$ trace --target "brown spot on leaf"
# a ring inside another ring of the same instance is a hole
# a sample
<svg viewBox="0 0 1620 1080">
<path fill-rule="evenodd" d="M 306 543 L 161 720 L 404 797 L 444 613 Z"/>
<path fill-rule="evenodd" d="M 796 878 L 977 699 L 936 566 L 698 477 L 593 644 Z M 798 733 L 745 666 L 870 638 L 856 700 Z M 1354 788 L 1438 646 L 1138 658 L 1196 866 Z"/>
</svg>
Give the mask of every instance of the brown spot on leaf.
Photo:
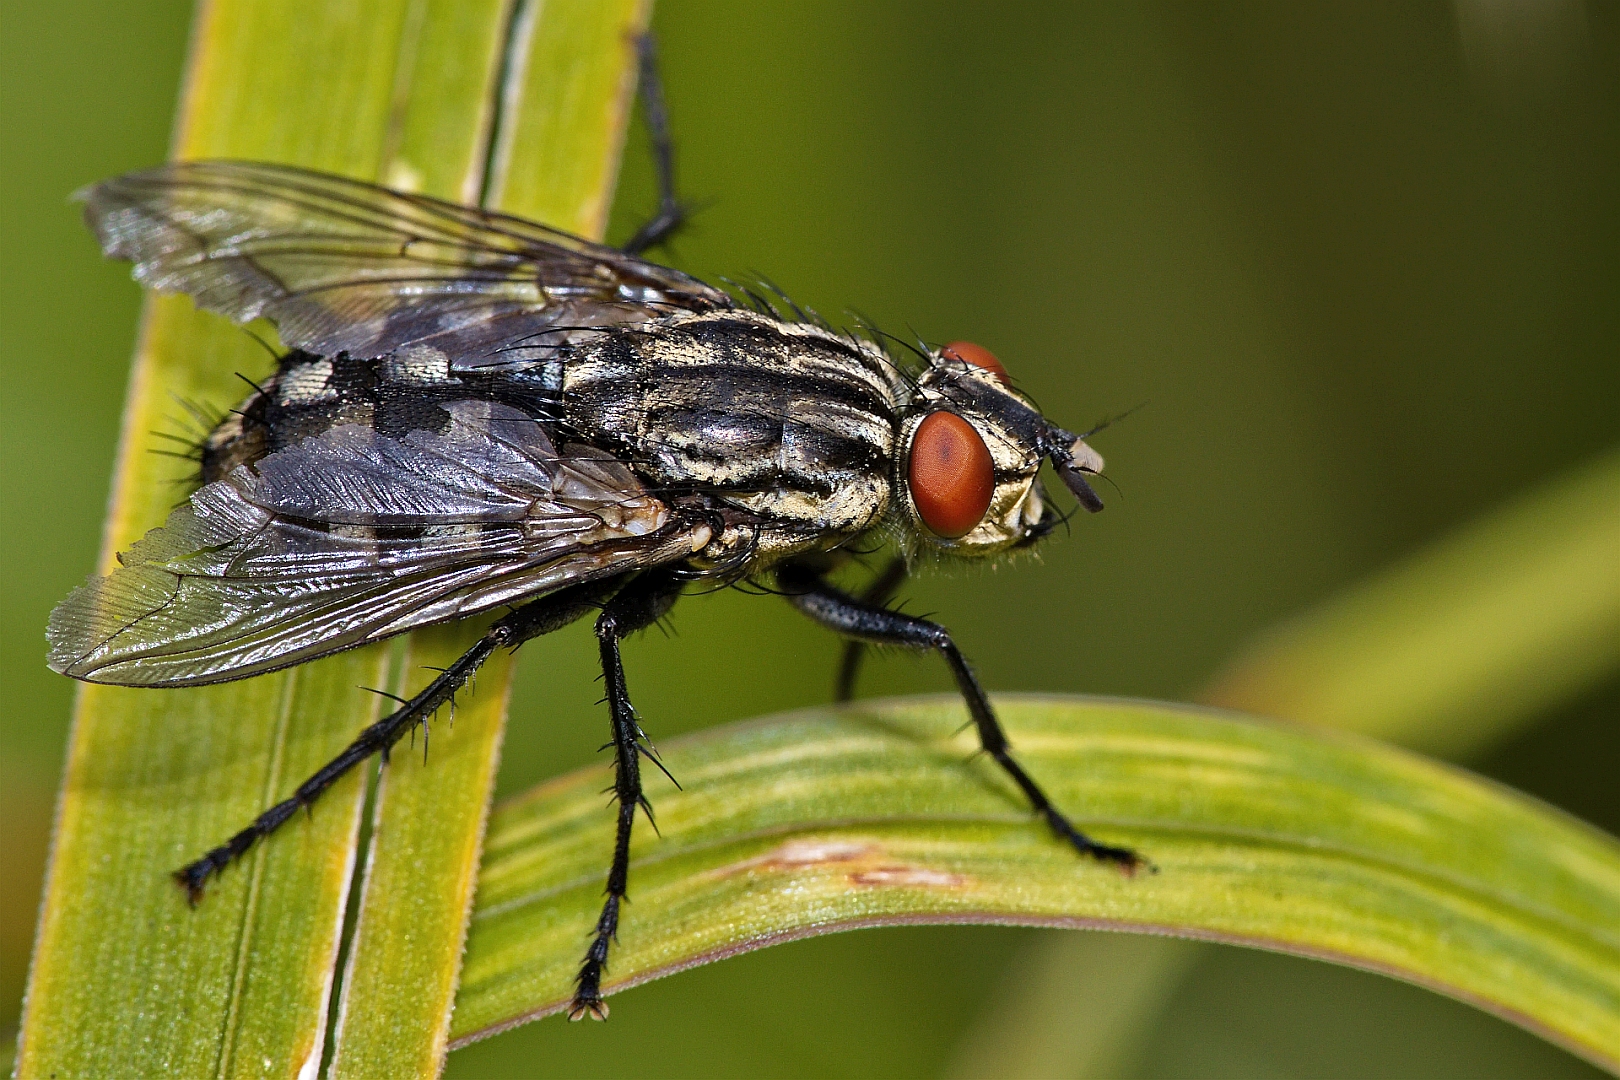
<svg viewBox="0 0 1620 1080">
<path fill-rule="evenodd" d="M 850 875 L 851 882 L 857 885 L 877 887 L 912 887 L 959 888 L 968 884 L 968 877 L 923 867 L 896 865 L 887 865 L 857 872 Z"/>
<path fill-rule="evenodd" d="M 881 852 L 876 845 L 841 840 L 807 839 L 789 841 L 751 864 L 769 869 L 788 870 L 830 863 L 845 863 L 875 856 Z"/>
<path fill-rule="evenodd" d="M 724 868 L 723 874 L 763 870 L 789 873 L 826 867 L 838 866 L 848 884 L 859 887 L 962 888 L 972 883 L 968 876 L 900 862 L 880 844 L 869 841 L 838 838 L 802 838 L 788 841 L 758 857 Z"/>
</svg>

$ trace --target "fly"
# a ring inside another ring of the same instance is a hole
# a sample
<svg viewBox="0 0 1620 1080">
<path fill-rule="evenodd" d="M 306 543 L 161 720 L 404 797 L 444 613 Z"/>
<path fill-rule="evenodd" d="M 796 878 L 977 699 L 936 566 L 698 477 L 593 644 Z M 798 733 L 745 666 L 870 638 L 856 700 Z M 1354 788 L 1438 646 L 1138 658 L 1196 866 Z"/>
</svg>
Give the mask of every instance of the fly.
<svg viewBox="0 0 1620 1080">
<path fill-rule="evenodd" d="M 1009 774 L 1050 829 L 1079 852 L 1133 871 L 1139 857 L 1081 834 L 1016 761 L 984 691 L 945 627 L 889 608 L 907 565 L 924 556 L 987 558 L 1037 542 L 1059 521 L 1036 476 L 1046 461 L 1089 512 L 1103 507 L 1087 481 L 1104 463 L 1083 439 L 1047 420 L 986 348 L 963 342 L 925 350 L 907 367 L 877 337 L 851 334 L 639 258 L 679 224 L 661 108 L 646 49 L 642 69 L 661 168 L 662 212 L 623 249 L 608 248 L 526 220 L 291 167 L 236 161 L 183 161 L 99 183 L 82 193 L 87 221 L 108 255 L 129 260 L 140 283 L 240 321 L 270 318 L 288 350 L 275 373 L 202 442 L 200 489 L 120 558 L 120 568 L 77 589 L 50 616 L 50 667 L 84 681 L 147 687 L 195 686 L 254 676 L 490 609 L 510 607 L 466 653 L 277 805 L 175 875 L 195 904 L 209 880 L 349 771 L 433 716 L 491 655 L 594 613 L 614 751 L 617 828 L 603 909 L 579 972 L 569 1017 L 607 1017 L 600 985 L 627 888 L 629 840 L 637 809 L 648 811 L 639 765 L 657 761 L 631 706 L 618 643 L 666 615 L 687 583 L 760 583 L 848 641 L 837 696 L 848 698 L 863 644 L 939 652 L 958 684 L 985 752 Z M 850 595 L 828 580 L 853 551 L 888 544 L 899 554 L 864 594 Z"/>
</svg>

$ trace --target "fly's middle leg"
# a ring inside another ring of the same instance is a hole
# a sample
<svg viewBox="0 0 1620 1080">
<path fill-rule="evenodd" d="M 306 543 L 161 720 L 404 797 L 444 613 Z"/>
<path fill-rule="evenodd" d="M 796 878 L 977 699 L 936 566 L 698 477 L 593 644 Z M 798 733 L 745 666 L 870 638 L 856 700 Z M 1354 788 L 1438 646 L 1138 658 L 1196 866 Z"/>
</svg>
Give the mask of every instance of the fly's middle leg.
<svg viewBox="0 0 1620 1080">
<path fill-rule="evenodd" d="M 983 750 L 1008 774 L 1052 831 L 1083 854 L 1114 864 L 1130 874 L 1144 864 L 1134 851 L 1097 842 L 1078 830 L 1054 804 L 1014 757 L 1009 742 L 990 705 L 988 698 L 946 629 L 938 623 L 896 612 L 851 596 L 829 585 L 817 574 L 790 565 L 777 572 L 780 582 L 794 606 L 818 623 L 846 637 L 867 643 L 899 646 L 936 651 L 946 660 L 967 706 Z"/>
<path fill-rule="evenodd" d="M 605 889 L 607 896 L 578 975 L 575 995 L 567 1015 L 575 1022 L 587 1016 L 604 1021 L 610 1012 L 601 994 L 601 982 L 627 890 L 630 842 L 635 815 L 639 808 L 653 824 L 653 810 L 643 794 L 640 765 L 643 755 L 662 769 L 641 728 L 628 694 L 620 652 L 621 639 L 654 623 L 671 609 L 679 593 L 680 582 L 656 571 L 637 579 L 604 606 L 596 625 L 615 756 L 613 793 L 617 809 L 617 825 L 613 855 Z"/>
</svg>

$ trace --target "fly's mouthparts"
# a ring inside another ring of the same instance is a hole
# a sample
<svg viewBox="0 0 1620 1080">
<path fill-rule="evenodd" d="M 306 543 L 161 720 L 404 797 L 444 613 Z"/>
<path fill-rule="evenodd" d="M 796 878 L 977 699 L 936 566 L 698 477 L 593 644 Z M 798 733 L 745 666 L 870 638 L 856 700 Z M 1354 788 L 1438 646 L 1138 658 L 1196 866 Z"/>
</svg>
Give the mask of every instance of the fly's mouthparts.
<svg viewBox="0 0 1620 1080">
<path fill-rule="evenodd" d="M 1103 510 L 1104 504 L 1085 478 L 1085 474 L 1096 475 L 1101 474 L 1104 468 L 1104 460 L 1100 454 L 1078 437 L 1067 449 L 1067 461 L 1060 457 L 1061 451 L 1053 451 L 1052 456 L 1053 463 L 1066 486 L 1088 512 L 1095 513 Z"/>
<path fill-rule="evenodd" d="M 1069 449 L 1070 463 L 1071 467 L 1085 473 L 1096 475 L 1104 472 L 1104 459 L 1096 450 L 1092 448 L 1081 439 L 1076 439 Z"/>
<path fill-rule="evenodd" d="M 1058 471 L 1065 484 L 1087 511 L 1093 513 L 1100 512 L 1105 505 L 1080 472 L 1073 468 L 1065 468 L 1060 467 Z"/>
</svg>

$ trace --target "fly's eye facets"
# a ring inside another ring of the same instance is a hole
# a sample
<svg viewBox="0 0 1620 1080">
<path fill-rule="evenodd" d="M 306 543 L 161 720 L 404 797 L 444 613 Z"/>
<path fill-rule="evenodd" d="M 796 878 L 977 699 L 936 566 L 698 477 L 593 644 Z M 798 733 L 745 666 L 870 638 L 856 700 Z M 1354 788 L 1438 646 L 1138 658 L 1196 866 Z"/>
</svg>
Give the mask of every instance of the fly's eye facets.
<svg viewBox="0 0 1620 1080">
<path fill-rule="evenodd" d="M 1009 381 L 1007 372 L 997 357 L 991 351 L 973 342 L 957 341 L 948 344 L 941 349 L 940 355 L 945 358 L 966 363 L 988 371 L 1004 384 Z"/>
<path fill-rule="evenodd" d="M 968 534 L 982 521 L 995 491 L 994 465 L 989 450 L 972 424 L 953 413 L 941 411 L 928 415 L 917 428 L 912 445 L 908 470 L 908 485 L 914 503 L 924 524 L 941 538 L 954 539 Z"/>
</svg>

